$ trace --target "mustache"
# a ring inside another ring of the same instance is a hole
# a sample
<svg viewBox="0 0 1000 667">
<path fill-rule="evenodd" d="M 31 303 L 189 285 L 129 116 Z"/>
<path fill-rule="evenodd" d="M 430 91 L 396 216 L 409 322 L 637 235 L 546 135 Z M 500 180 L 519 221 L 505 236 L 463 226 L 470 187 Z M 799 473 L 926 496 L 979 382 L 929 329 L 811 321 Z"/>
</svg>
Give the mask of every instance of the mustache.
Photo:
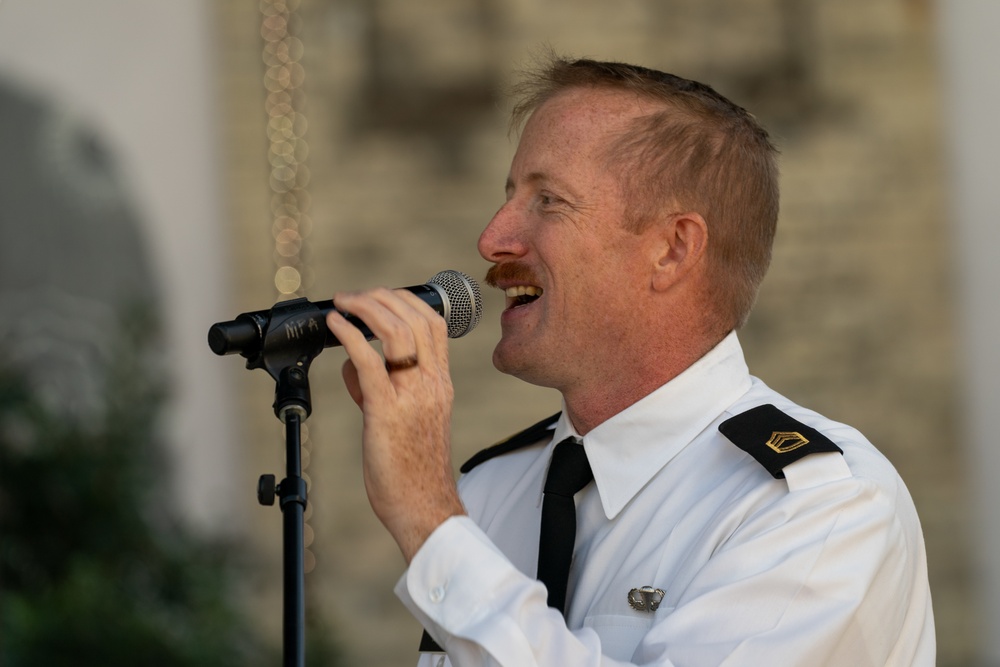
<svg viewBox="0 0 1000 667">
<path fill-rule="evenodd" d="M 534 285 L 539 284 L 533 272 L 526 264 L 519 262 L 513 261 L 494 265 L 487 271 L 484 282 L 491 287 L 498 288 L 501 281 L 510 282 L 521 282 Z"/>
</svg>

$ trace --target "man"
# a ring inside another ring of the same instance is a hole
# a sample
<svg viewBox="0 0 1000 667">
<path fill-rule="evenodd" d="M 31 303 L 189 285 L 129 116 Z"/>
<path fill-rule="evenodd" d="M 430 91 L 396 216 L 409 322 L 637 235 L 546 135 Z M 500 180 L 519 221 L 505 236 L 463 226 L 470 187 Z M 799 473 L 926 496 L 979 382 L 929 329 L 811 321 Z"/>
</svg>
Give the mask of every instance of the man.
<svg viewBox="0 0 1000 667">
<path fill-rule="evenodd" d="M 502 371 L 562 393 L 562 413 L 473 458 L 457 487 L 450 469 L 449 428 L 451 394 L 444 321 L 406 290 L 335 295 L 337 306 L 362 318 L 383 342 L 384 359 L 338 314 L 327 321 L 349 354 L 344 380 L 363 412 L 364 477 L 372 507 L 399 545 L 409 566 L 396 591 L 430 634 L 420 665 L 453 665 L 934 665 L 935 643 L 923 541 L 911 498 L 891 465 L 856 431 L 797 406 L 749 375 L 734 331 L 744 323 L 769 260 L 778 206 L 774 148 L 752 116 L 704 85 L 632 65 L 556 60 L 529 85 L 514 120 L 528 116 L 506 185 L 507 198 L 478 241 L 481 255 L 492 264 L 486 282 L 505 291 L 507 302 L 493 364 Z M 573 559 L 568 576 L 550 574 L 546 527 L 573 525 L 573 500 L 577 525 L 562 547 Z M 579 460 L 582 490 L 549 491 L 546 475 L 566 456 Z M 552 494 L 570 498 L 569 519 L 543 519 Z"/>
</svg>

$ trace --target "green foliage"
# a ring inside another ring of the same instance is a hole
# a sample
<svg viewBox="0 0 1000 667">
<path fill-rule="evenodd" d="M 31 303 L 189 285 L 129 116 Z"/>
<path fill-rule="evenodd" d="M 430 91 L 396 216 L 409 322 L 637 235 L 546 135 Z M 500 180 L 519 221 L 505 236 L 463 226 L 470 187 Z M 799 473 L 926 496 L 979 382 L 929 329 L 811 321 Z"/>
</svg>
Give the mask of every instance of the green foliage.
<svg viewBox="0 0 1000 667">
<path fill-rule="evenodd" d="M 156 416 L 165 396 L 136 346 L 149 322 L 133 318 L 106 374 L 106 397 L 101 413 L 85 419 L 70 419 L 44 404 L 30 387 L 26 374 L 0 363 L 0 663 L 6 667 L 57 667 L 72 665 L 184 667 L 280 665 L 280 648 L 263 645 L 245 613 L 238 610 L 231 593 L 241 574 L 233 558 L 238 552 L 230 545 L 208 543 L 191 535 L 165 508 L 162 452 L 156 441 Z M 310 648 L 328 665 L 335 663 L 334 650 L 322 639 Z"/>
</svg>

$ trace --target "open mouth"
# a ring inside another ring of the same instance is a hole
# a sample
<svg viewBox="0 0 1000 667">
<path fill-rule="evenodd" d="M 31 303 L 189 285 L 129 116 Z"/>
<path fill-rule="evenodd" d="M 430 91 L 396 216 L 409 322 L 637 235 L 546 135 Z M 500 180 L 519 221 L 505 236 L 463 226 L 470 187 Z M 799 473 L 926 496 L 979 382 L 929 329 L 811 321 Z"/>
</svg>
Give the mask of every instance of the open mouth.
<svg viewBox="0 0 1000 667">
<path fill-rule="evenodd" d="M 543 291 L 540 287 L 529 285 L 519 285 L 517 286 L 509 287 L 505 289 L 505 295 L 507 299 L 507 309 L 515 308 L 532 303 L 542 295 Z"/>
</svg>

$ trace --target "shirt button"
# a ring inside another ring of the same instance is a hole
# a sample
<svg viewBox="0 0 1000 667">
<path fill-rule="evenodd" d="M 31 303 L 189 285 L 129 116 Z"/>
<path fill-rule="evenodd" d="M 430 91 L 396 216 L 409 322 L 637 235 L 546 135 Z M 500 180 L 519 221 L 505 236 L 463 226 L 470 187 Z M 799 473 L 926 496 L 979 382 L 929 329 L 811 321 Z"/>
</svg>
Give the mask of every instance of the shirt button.
<svg viewBox="0 0 1000 667">
<path fill-rule="evenodd" d="M 431 602 L 436 603 L 440 603 L 445 597 L 446 590 L 443 584 L 435 587 L 430 591 L 429 595 Z"/>
<path fill-rule="evenodd" d="M 445 663 L 445 657 L 441 656 L 438 660 L 436 664 L 436 667 L 444 667 Z"/>
</svg>

